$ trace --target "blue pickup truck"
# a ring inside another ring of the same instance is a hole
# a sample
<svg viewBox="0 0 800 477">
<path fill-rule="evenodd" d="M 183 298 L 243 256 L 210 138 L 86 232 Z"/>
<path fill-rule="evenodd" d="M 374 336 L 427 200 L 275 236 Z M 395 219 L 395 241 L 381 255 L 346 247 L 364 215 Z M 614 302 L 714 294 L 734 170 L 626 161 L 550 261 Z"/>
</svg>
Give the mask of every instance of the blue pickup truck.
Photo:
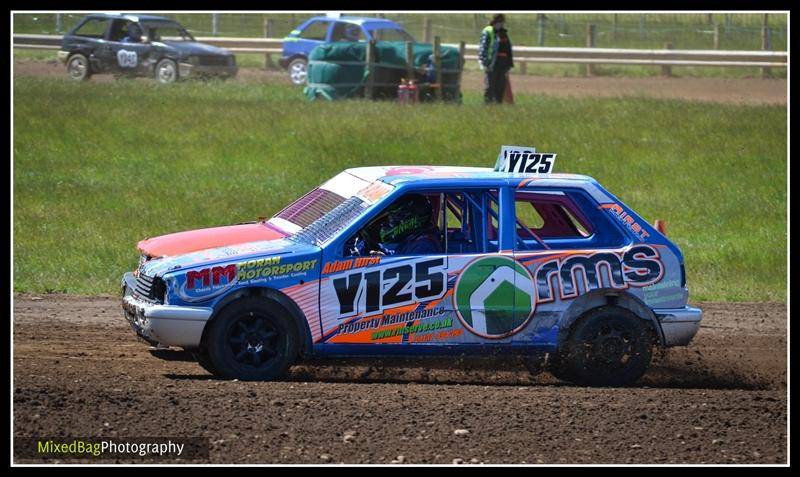
<svg viewBox="0 0 800 477">
<path fill-rule="evenodd" d="M 338 16 L 318 16 L 309 19 L 301 24 L 284 38 L 282 55 L 279 61 L 280 66 L 288 70 L 290 79 L 294 84 L 301 85 L 306 83 L 308 57 L 313 48 L 323 43 L 341 41 L 369 41 L 373 39 L 380 41 L 406 41 L 415 42 L 414 38 L 397 23 L 381 18 Z"/>
</svg>

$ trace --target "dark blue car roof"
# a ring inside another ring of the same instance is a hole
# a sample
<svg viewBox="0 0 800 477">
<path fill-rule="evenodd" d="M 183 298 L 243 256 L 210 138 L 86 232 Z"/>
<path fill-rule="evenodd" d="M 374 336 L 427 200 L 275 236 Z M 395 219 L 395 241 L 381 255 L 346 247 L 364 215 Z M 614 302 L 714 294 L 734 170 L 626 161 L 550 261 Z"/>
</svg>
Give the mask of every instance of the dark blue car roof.
<svg viewBox="0 0 800 477">
<path fill-rule="evenodd" d="M 86 16 L 93 17 L 105 18 L 122 19 L 126 19 L 138 21 L 175 21 L 171 19 L 166 17 L 150 15 L 133 14 L 121 13 L 95 13 Z"/>
</svg>

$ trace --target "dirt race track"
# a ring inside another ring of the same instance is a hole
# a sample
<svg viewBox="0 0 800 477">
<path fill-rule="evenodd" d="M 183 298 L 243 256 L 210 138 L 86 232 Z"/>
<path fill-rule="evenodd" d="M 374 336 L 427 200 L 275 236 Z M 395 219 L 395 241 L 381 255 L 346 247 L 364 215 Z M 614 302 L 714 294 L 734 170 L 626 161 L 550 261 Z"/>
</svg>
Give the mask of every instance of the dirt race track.
<svg viewBox="0 0 800 477">
<path fill-rule="evenodd" d="M 787 104 L 787 79 L 738 78 L 740 79 L 679 77 L 667 78 L 656 77 L 634 78 L 602 77 L 552 77 L 525 75 L 512 75 L 512 87 L 516 95 L 520 93 L 564 97 L 650 97 L 741 104 Z M 38 62 L 18 62 L 14 64 L 14 77 L 32 76 L 66 78 L 65 68 L 55 61 Z M 289 84 L 285 71 L 242 68 L 236 81 Z M 466 71 L 463 76 L 462 89 L 466 91 L 483 91 L 483 76 L 480 72 Z M 96 75 L 90 81 L 115 81 L 112 75 Z M 152 81 L 146 78 L 139 81 Z"/>
<path fill-rule="evenodd" d="M 104 437 L 181 436 L 207 439 L 211 463 L 496 463 L 787 463 L 787 310 L 785 304 L 745 304 L 699 303 L 706 316 L 693 345 L 660 354 L 638 387 L 610 389 L 577 387 L 560 382 L 546 372 L 532 377 L 517 360 L 479 359 L 442 359 L 410 362 L 322 361 L 294 366 L 288 379 L 278 382 L 239 382 L 214 379 L 195 363 L 184 361 L 178 352 L 170 362 L 152 357 L 146 344 L 138 341 L 123 318 L 118 298 L 53 295 L 18 295 L 14 296 L 13 362 L 13 431 L 18 445 L 21 437 Z M 21 457 L 15 448 L 15 463 L 43 462 Z M 165 462 L 134 457 L 121 462 Z"/>
</svg>

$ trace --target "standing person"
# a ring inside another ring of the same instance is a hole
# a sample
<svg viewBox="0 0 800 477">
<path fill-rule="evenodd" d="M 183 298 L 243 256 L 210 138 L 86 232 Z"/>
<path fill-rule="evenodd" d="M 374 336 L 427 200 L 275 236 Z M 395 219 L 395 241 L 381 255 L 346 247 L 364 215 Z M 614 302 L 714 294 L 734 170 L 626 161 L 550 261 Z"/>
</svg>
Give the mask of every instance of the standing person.
<svg viewBox="0 0 800 477">
<path fill-rule="evenodd" d="M 496 13 L 487 27 L 482 31 L 479 43 L 479 60 L 481 68 L 485 74 L 485 103 L 501 103 L 504 96 L 508 72 L 513 66 L 512 45 L 505 26 L 505 15 Z"/>
</svg>

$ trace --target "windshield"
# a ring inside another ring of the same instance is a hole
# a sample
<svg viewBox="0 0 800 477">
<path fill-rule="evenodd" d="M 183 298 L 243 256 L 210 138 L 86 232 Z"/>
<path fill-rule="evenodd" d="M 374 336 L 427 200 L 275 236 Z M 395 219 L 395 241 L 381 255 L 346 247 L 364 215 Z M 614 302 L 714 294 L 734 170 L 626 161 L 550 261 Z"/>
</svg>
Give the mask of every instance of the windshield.
<svg viewBox="0 0 800 477">
<path fill-rule="evenodd" d="M 166 40 L 173 41 L 195 41 L 194 37 L 179 24 L 175 22 L 148 22 L 143 24 L 148 31 L 148 36 L 151 41 L 162 41 Z"/>
<path fill-rule="evenodd" d="M 379 181 L 371 182 L 344 171 L 295 201 L 270 219 L 267 223 L 287 233 L 295 235 L 293 239 L 315 245 L 322 245 L 341 231 L 379 199 L 389 193 L 394 187 Z"/>
<path fill-rule="evenodd" d="M 387 28 L 382 28 L 378 29 L 373 29 L 369 30 L 371 37 L 379 41 L 393 41 L 414 42 L 413 37 L 403 30 Z"/>
</svg>

